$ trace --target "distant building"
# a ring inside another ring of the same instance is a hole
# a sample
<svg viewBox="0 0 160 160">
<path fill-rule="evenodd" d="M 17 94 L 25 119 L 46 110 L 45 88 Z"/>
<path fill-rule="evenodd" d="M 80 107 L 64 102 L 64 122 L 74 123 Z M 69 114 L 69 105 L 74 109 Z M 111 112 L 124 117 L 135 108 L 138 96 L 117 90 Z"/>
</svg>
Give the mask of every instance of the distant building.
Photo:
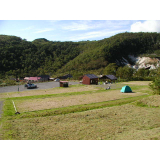
<svg viewBox="0 0 160 160">
<path fill-rule="evenodd" d="M 68 87 L 68 81 L 60 81 L 60 87 Z"/>
<path fill-rule="evenodd" d="M 117 77 L 113 75 L 105 75 L 107 80 L 111 80 L 109 81 L 114 82 L 117 80 Z"/>
<path fill-rule="evenodd" d="M 37 82 L 42 81 L 41 77 L 30 77 L 28 80 L 33 82 Z"/>
<path fill-rule="evenodd" d="M 117 79 L 117 77 L 113 75 L 100 75 L 99 78 L 100 79 L 112 82 L 115 82 Z"/>
<path fill-rule="evenodd" d="M 37 77 L 40 77 L 42 81 L 49 81 L 50 80 L 50 76 L 48 75 L 42 75 Z"/>
<path fill-rule="evenodd" d="M 24 80 L 27 81 L 28 81 L 30 77 L 25 77 Z"/>
<path fill-rule="evenodd" d="M 83 78 L 82 83 L 85 84 L 89 85 L 92 84 L 96 84 L 97 86 L 98 82 L 98 77 L 96 75 L 92 74 L 87 74 L 83 76 Z"/>
<path fill-rule="evenodd" d="M 66 75 L 58 77 L 60 79 L 64 79 L 70 78 L 74 77 L 70 74 L 66 74 Z"/>
<path fill-rule="evenodd" d="M 41 77 L 25 77 L 24 80 L 26 81 L 37 82 L 42 81 Z"/>
</svg>

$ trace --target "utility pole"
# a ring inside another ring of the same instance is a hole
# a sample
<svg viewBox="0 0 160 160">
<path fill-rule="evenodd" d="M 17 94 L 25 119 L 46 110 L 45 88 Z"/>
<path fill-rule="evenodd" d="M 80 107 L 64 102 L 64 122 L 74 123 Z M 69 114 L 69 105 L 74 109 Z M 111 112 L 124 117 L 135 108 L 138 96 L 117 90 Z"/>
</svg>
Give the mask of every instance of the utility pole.
<svg viewBox="0 0 160 160">
<path fill-rule="evenodd" d="M 18 82 L 18 93 L 19 91 L 19 78 L 17 78 Z"/>
</svg>

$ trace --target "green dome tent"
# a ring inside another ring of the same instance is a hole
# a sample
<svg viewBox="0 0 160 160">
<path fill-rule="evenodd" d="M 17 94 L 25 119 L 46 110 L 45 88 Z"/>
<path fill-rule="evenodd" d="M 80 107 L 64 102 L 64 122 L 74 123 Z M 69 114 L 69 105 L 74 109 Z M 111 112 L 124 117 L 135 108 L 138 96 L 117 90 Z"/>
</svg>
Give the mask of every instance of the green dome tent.
<svg viewBox="0 0 160 160">
<path fill-rule="evenodd" d="M 128 86 L 123 86 L 121 90 L 121 92 L 125 93 L 132 92 L 131 88 Z"/>
</svg>

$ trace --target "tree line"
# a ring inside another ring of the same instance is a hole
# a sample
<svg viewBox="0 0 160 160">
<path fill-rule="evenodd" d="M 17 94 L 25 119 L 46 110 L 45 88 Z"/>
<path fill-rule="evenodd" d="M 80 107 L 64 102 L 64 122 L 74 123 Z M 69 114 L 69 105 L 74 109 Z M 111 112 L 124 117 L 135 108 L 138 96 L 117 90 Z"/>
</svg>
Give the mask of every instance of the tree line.
<svg viewBox="0 0 160 160">
<path fill-rule="evenodd" d="M 26 40 L 19 37 L 14 36 L 0 35 L 0 78 L 2 79 L 9 75 L 13 75 L 17 77 L 33 76 L 44 75 L 50 75 L 56 76 L 70 73 L 77 77 L 83 74 L 88 73 L 106 74 L 106 67 L 114 63 L 117 65 L 116 71 L 119 75 L 119 77 L 122 77 L 121 73 L 124 66 L 124 58 L 131 64 L 133 64 L 132 59 L 127 55 L 141 56 L 139 55 L 156 56 L 160 56 L 160 33 L 126 33 L 128 32 L 118 34 L 109 38 L 97 41 L 89 41 L 73 42 L 69 41 L 65 42 L 54 41 L 50 41 L 44 38 L 37 39 L 31 42 Z"/>
</svg>

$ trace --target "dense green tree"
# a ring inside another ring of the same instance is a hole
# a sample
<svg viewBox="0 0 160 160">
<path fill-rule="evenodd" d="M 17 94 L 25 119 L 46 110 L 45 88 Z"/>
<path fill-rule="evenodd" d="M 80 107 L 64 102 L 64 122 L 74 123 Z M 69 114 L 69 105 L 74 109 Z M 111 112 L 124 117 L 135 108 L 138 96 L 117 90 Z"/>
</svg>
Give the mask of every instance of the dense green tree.
<svg viewBox="0 0 160 160">
<path fill-rule="evenodd" d="M 134 69 L 127 66 L 123 66 L 125 67 L 120 67 L 117 69 L 116 76 L 121 79 L 131 80 L 134 72 L 135 70 Z"/>
<path fill-rule="evenodd" d="M 135 76 L 145 78 L 143 77 L 148 77 L 150 72 L 149 70 L 144 68 L 142 68 L 138 69 L 138 70 L 135 74 Z"/>
<path fill-rule="evenodd" d="M 116 75 L 116 71 L 118 67 L 115 63 L 111 63 L 106 67 L 105 68 L 103 71 L 103 74 L 108 75 Z"/>
<path fill-rule="evenodd" d="M 155 78 L 149 85 L 151 89 L 152 89 L 154 94 L 156 94 L 160 95 L 160 78 L 158 77 L 159 78 Z"/>
</svg>

